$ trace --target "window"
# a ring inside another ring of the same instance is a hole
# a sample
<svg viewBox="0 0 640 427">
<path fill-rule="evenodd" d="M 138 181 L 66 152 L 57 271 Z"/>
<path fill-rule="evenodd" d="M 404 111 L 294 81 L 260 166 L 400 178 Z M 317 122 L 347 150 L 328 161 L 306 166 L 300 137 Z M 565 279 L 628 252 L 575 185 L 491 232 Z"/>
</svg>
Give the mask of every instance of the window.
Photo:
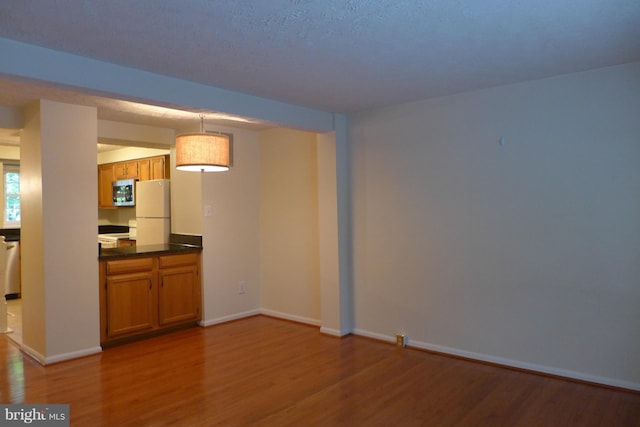
<svg viewBox="0 0 640 427">
<path fill-rule="evenodd" d="M 4 227 L 20 226 L 21 215 L 20 198 L 20 174 L 18 166 L 8 165 L 4 165 Z"/>
</svg>

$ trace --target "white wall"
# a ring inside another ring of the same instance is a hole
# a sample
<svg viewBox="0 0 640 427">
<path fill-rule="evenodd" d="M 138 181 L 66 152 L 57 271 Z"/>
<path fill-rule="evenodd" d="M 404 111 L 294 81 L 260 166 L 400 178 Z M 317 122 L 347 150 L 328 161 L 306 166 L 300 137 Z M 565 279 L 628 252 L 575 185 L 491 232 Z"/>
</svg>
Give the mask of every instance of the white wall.
<svg viewBox="0 0 640 427">
<path fill-rule="evenodd" d="M 180 171 L 175 168 L 175 147 L 171 155 L 171 227 L 172 233 L 181 234 L 202 235 L 203 223 L 202 182 L 202 173 Z"/>
<path fill-rule="evenodd" d="M 152 146 L 150 147 L 164 146 L 168 147 L 174 144 L 176 133 L 174 129 L 144 125 L 104 120 L 98 120 L 98 132 L 99 142 L 110 143 L 117 145 L 127 145 L 131 142 L 135 142 L 135 146 Z"/>
<path fill-rule="evenodd" d="M 170 145 L 165 149 L 129 146 L 113 150 L 98 153 L 97 158 L 97 164 L 111 163 L 129 160 L 170 154 Z M 130 144 L 135 144 L 135 141 L 131 141 Z"/>
<path fill-rule="evenodd" d="M 316 134 L 284 129 L 274 129 L 260 132 L 260 253 L 261 305 L 263 312 L 313 324 L 320 324 L 320 285 L 319 264 L 317 140 Z"/>
<path fill-rule="evenodd" d="M 4 146 L 0 146 L 0 159 L 9 160 L 18 160 L 19 162 L 20 156 L 20 147 L 18 146 L 6 146 L 2 145 Z"/>
<path fill-rule="evenodd" d="M 352 324 L 345 325 L 344 318 L 344 313 L 351 317 L 351 306 L 342 299 L 340 286 L 339 221 L 339 213 L 337 196 L 338 188 L 336 137 L 336 132 L 317 134 L 318 205 L 318 234 L 321 318 L 322 319 L 321 332 L 332 335 L 341 336 L 351 333 Z"/>
<path fill-rule="evenodd" d="M 128 226 L 128 222 L 131 220 L 135 220 L 135 207 L 121 207 L 116 209 L 98 209 L 98 225 L 113 225 Z"/>
<path fill-rule="evenodd" d="M 247 130 L 219 128 L 215 130 L 234 133 L 234 166 L 230 171 L 219 173 L 202 173 L 202 219 L 203 251 L 202 255 L 203 271 L 203 324 L 208 325 L 259 312 L 259 171 L 260 167 L 259 156 L 258 136 L 256 132 Z M 238 294 L 238 281 L 246 281 L 246 294 Z M 206 209 L 210 207 L 211 215 L 207 216 Z"/>
<path fill-rule="evenodd" d="M 640 62 L 626 65 L 414 103 L 359 115 L 351 123 L 353 197 L 355 325 L 357 333 L 389 339 L 397 332 L 405 332 L 414 345 L 606 383 L 640 389 Z"/>
<path fill-rule="evenodd" d="M 22 127 L 24 122 L 24 118 L 22 109 L 16 107 L 12 107 L 0 105 L 0 128 L 13 129 L 18 129 Z"/>
<path fill-rule="evenodd" d="M 42 168 L 41 131 L 40 104 L 35 104 L 26 109 L 24 117 L 24 128 L 21 135 L 21 261 L 22 324 L 23 334 L 23 343 L 37 359 L 43 362 L 46 357 L 46 306 L 44 282 L 44 267 L 43 220 L 43 200 L 42 193 L 43 189 Z"/>
<path fill-rule="evenodd" d="M 43 363 L 49 363 L 99 352 L 99 320 L 97 244 L 95 239 L 97 195 L 96 153 L 97 125 L 97 113 L 95 107 L 84 107 L 42 100 L 39 105 L 29 109 L 22 138 L 21 174 L 22 228 L 21 234 L 23 347 Z"/>
</svg>

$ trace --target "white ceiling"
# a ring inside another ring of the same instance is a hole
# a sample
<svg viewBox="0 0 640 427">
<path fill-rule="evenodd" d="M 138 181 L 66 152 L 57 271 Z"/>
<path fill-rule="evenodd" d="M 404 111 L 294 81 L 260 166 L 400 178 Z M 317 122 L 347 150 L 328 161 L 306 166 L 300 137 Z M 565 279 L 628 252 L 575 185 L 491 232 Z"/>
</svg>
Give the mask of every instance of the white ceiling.
<svg viewBox="0 0 640 427">
<path fill-rule="evenodd" d="M 0 37 L 227 89 L 327 111 L 350 113 L 389 105 L 640 60 L 640 1 L 636 0 L 220 0 L 212 1 L 196 0 L 3 0 L 0 4 Z M 50 99 L 74 98 L 80 104 L 98 105 L 101 118 L 130 120 L 135 114 L 110 100 L 0 79 L 0 105 L 19 105 L 47 93 Z M 168 117 L 145 117 L 152 124 L 167 123 Z"/>
</svg>

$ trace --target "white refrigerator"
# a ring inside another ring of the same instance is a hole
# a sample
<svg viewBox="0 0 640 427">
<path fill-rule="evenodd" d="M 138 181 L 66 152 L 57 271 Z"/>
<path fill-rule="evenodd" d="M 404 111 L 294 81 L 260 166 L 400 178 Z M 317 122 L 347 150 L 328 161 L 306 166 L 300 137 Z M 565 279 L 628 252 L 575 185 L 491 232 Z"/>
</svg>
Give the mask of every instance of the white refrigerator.
<svg viewBox="0 0 640 427">
<path fill-rule="evenodd" d="M 140 181 L 136 183 L 135 202 L 137 228 L 136 229 L 136 245 L 144 245 L 165 244 L 169 242 L 170 226 L 170 180 L 158 180 Z"/>
</svg>

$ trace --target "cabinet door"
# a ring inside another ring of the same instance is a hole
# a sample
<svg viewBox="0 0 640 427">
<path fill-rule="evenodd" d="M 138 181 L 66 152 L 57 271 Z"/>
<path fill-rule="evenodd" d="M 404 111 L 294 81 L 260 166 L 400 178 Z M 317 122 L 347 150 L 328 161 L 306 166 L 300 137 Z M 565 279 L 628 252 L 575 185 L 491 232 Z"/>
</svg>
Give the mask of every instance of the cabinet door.
<svg viewBox="0 0 640 427">
<path fill-rule="evenodd" d="M 150 160 L 148 159 L 140 159 L 142 160 L 138 160 L 138 178 L 140 181 L 144 181 L 152 179 L 151 176 L 150 164 Z"/>
<path fill-rule="evenodd" d="M 126 178 L 126 163 L 117 163 L 113 165 L 114 169 L 115 179 L 122 179 Z"/>
<path fill-rule="evenodd" d="M 107 337 L 111 338 L 124 336 L 152 330 L 156 326 L 154 305 L 153 272 L 144 272 L 107 276 L 106 285 Z"/>
<path fill-rule="evenodd" d="M 161 326 L 177 323 L 199 320 L 200 314 L 198 268 L 194 265 L 184 266 L 160 270 L 159 299 L 159 322 Z"/>
<path fill-rule="evenodd" d="M 154 157 L 150 159 L 150 171 L 151 179 L 163 179 L 169 177 L 165 177 L 165 159 L 164 155 L 159 157 Z"/>
<path fill-rule="evenodd" d="M 125 179 L 138 179 L 138 163 L 137 159 L 132 161 L 120 162 L 115 164 L 115 174 L 116 180 Z"/>
<path fill-rule="evenodd" d="M 99 202 L 99 207 L 102 208 L 113 207 L 112 194 L 112 183 L 115 179 L 114 170 L 113 164 L 104 164 L 98 166 Z"/>
<path fill-rule="evenodd" d="M 130 179 L 138 179 L 139 172 L 138 169 L 138 161 L 136 160 L 132 160 L 134 161 L 130 161 L 126 162 L 126 170 L 127 174 L 126 179 L 132 178 Z"/>
</svg>

